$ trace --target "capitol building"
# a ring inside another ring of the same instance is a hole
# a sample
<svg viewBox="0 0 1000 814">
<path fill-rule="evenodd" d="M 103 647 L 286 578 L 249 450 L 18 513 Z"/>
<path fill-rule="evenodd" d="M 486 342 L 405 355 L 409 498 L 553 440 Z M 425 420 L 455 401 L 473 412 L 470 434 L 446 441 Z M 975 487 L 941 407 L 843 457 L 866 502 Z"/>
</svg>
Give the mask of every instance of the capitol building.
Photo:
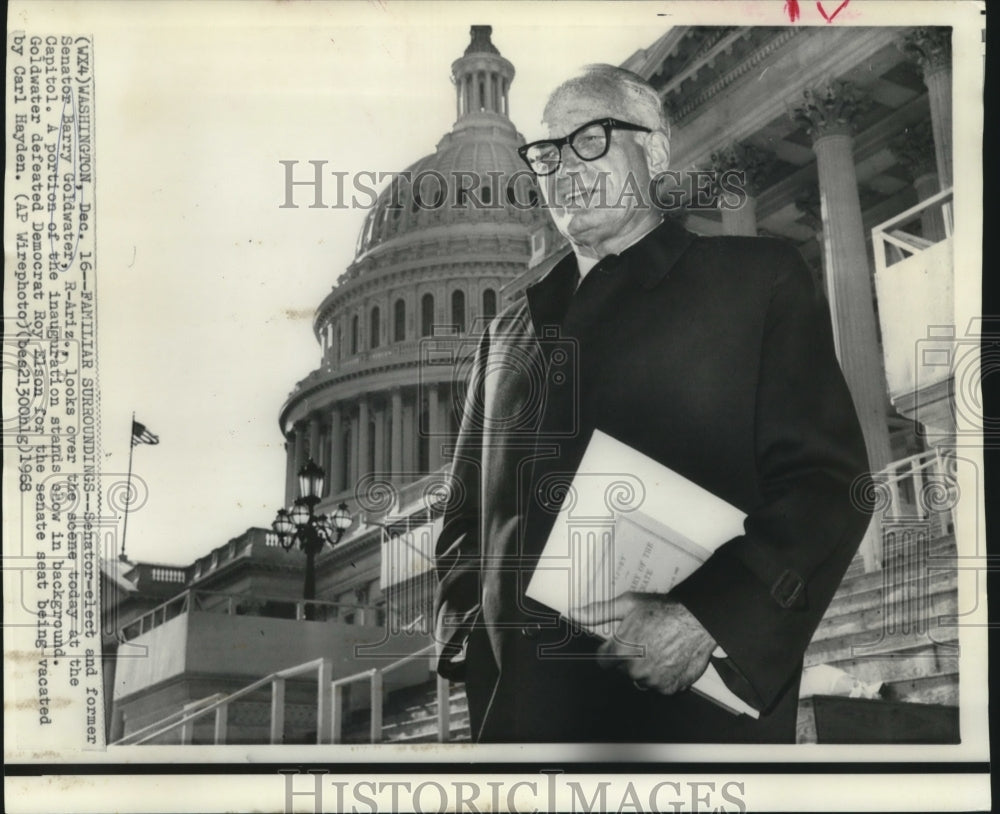
<svg viewBox="0 0 1000 814">
<path fill-rule="evenodd" d="M 315 601 L 303 601 L 304 553 L 284 548 L 271 529 L 250 529 L 183 568 L 145 563 L 105 563 L 106 624 L 120 632 L 106 642 L 109 742 L 300 742 L 460 740 L 469 736 L 462 688 L 435 677 L 432 667 L 433 546 L 449 494 L 446 476 L 462 413 L 466 366 L 485 324 L 567 254 L 516 151 L 523 141 L 508 113 L 516 69 L 493 44 L 491 26 L 476 25 L 464 53 L 451 64 L 456 119 L 433 153 L 412 163 L 383 190 L 363 223 L 353 260 L 315 309 L 316 368 L 295 385 L 277 415 L 286 450 L 285 507 L 300 495 L 299 472 L 311 460 L 325 471 L 315 511 L 329 515 L 345 503 L 351 526 L 314 558 Z M 622 63 L 654 84 L 672 121 L 672 166 L 683 172 L 739 170 L 747 180 L 747 202 L 738 210 L 688 205 L 673 213 L 697 234 L 776 235 L 798 246 L 829 300 L 837 349 L 881 484 L 880 514 L 812 643 L 805 662 L 881 690 L 877 700 L 803 694 L 798 735 L 802 742 L 950 742 L 957 737 L 958 634 L 928 622 L 956 610 L 953 434 L 951 369 L 914 366 L 914 343 L 942 350 L 949 340 L 926 329 L 951 322 L 952 254 L 951 46 L 948 28 L 673 27 Z M 127 658 L 139 647 L 172 656 L 158 660 Z"/>
<path fill-rule="evenodd" d="M 456 97 L 456 122 L 431 153 L 405 169 L 379 197 L 360 230 L 355 259 L 317 308 L 313 329 L 323 353 L 319 367 L 298 383 L 279 413 L 287 451 L 286 506 L 296 498 L 297 472 L 310 458 L 327 472 L 321 511 L 332 511 L 344 500 L 363 526 L 370 518 L 384 524 L 396 515 L 412 525 L 414 510 L 429 523 L 443 479 L 426 477 L 446 464 L 460 424 L 464 395 L 461 366 L 474 349 L 478 332 L 500 309 L 502 290 L 523 274 L 529 260 L 532 234 L 545 222 L 533 183 L 515 149 L 525 142 L 508 116 L 508 98 L 515 70 L 492 43 L 490 26 L 474 26 L 465 53 L 451 65 Z M 413 566 L 430 576 L 427 538 L 417 541 L 426 560 L 389 576 L 387 566 L 368 588 L 337 580 L 337 558 L 329 556 L 320 564 L 319 586 L 333 598 L 360 587 L 364 601 L 382 603 L 381 593 L 416 576 Z M 414 615 L 415 608 L 401 608 L 403 625 L 428 621 L 430 605 Z M 378 534 L 364 538 L 378 554 Z M 429 584 L 418 591 L 429 599 Z"/>
</svg>

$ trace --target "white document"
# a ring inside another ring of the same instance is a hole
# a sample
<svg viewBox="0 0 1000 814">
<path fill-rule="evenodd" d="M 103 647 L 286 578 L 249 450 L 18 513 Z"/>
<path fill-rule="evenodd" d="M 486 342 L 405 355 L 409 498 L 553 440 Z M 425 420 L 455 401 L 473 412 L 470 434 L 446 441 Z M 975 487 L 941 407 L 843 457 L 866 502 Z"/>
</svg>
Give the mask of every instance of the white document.
<svg viewBox="0 0 1000 814">
<path fill-rule="evenodd" d="M 694 571 L 723 543 L 743 533 L 744 513 L 693 482 L 604 433 L 596 430 L 569 488 L 527 590 L 527 596 L 573 619 L 573 610 L 597 601 L 606 601 L 629 591 L 665 594 Z M 735 713 L 759 717 L 759 713 L 727 688 L 713 665 L 690 688 Z M 603 637 L 614 635 L 617 622 L 586 628 Z M 726 657 L 720 647 L 713 655 Z"/>
</svg>

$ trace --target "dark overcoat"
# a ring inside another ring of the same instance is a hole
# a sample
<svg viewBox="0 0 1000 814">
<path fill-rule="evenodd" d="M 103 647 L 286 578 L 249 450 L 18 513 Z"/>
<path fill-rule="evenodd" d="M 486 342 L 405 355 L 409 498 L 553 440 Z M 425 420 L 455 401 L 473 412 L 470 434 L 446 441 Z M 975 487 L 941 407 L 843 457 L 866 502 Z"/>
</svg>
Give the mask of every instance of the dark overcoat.
<svg viewBox="0 0 1000 814">
<path fill-rule="evenodd" d="M 479 343 L 452 469 L 454 491 L 436 547 L 439 674 L 466 683 L 474 738 L 483 742 L 791 742 L 804 652 L 863 536 L 870 517 L 857 499 L 868 463 L 858 419 L 834 352 L 828 307 L 797 250 L 769 238 L 699 237 L 668 220 L 634 246 L 601 260 L 576 289 L 577 261 L 571 254 L 492 322 Z M 720 667 L 736 691 L 764 711 L 759 720 L 731 714 L 687 690 L 672 696 L 638 689 L 621 671 L 602 667 L 593 657 L 598 642 L 524 595 L 558 507 L 559 480 L 572 477 L 595 427 L 644 453 L 746 512 L 745 533 L 722 545 L 702 567 L 671 592 L 706 628 L 730 657 Z"/>
</svg>

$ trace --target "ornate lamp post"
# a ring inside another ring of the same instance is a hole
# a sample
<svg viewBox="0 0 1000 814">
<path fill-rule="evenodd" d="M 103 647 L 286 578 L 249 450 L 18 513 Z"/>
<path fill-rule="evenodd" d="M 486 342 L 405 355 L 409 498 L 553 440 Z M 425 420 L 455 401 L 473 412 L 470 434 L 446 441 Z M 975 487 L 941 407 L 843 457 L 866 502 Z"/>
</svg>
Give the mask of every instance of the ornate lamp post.
<svg viewBox="0 0 1000 814">
<path fill-rule="evenodd" d="M 297 544 L 306 555 L 303 600 L 315 599 L 315 559 L 325 544 L 336 545 L 353 522 L 345 503 L 341 503 L 332 515 L 318 515 L 314 511 L 322 496 L 325 471 L 310 458 L 298 472 L 299 496 L 293 503 L 291 510 L 279 509 L 272 524 L 282 547 L 287 553 Z M 308 621 L 314 618 L 314 607 L 307 602 L 305 608 L 305 617 Z"/>
</svg>

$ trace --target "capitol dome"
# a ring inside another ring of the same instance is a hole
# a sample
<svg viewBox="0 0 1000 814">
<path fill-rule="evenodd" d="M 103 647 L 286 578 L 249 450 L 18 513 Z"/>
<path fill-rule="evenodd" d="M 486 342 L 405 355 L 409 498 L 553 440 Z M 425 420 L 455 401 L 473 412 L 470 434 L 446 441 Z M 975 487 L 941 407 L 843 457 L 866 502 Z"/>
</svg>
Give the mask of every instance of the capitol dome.
<svg viewBox="0 0 1000 814">
<path fill-rule="evenodd" d="M 424 230 L 455 224 L 483 224 L 487 230 L 501 223 L 520 225 L 537 222 L 537 193 L 534 180 L 515 150 L 522 141 L 509 121 L 502 121 L 494 114 L 482 114 L 461 119 L 462 129 L 446 134 L 434 151 L 399 173 L 379 196 L 359 234 L 356 260 L 347 273 L 361 273 L 370 266 L 361 261 L 384 244 L 413 237 Z"/>
<path fill-rule="evenodd" d="M 515 151 L 524 140 L 508 117 L 508 92 L 516 71 L 491 42 L 491 26 L 472 26 L 469 48 L 451 66 L 456 98 L 456 122 L 431 153 L 395 175 L 378 196 L 360 231 L 355 257 L 317 308 L 313 328 L 321 349 L 320 365 L 296 386 L 281 409 L 279 419 L 287 450 L 286 505 L 296 498 L 296 472 L 310 457 L 328 472 L 322 509 L 344 500 L 357 510 L 356 496 L 380 481 L 397 491 L 446 465 L 460 423 L 463 388 L 458 358 L 472 346 L 483 325 L 501 309 L 503 288 L 526 270 L 531 253 L 531 235 L 547 219 L 539 206 L 535 181 Z M 427 364 L 428 348 L 439 340 L 457 348 L 453 364 Z"/>
</svg>

